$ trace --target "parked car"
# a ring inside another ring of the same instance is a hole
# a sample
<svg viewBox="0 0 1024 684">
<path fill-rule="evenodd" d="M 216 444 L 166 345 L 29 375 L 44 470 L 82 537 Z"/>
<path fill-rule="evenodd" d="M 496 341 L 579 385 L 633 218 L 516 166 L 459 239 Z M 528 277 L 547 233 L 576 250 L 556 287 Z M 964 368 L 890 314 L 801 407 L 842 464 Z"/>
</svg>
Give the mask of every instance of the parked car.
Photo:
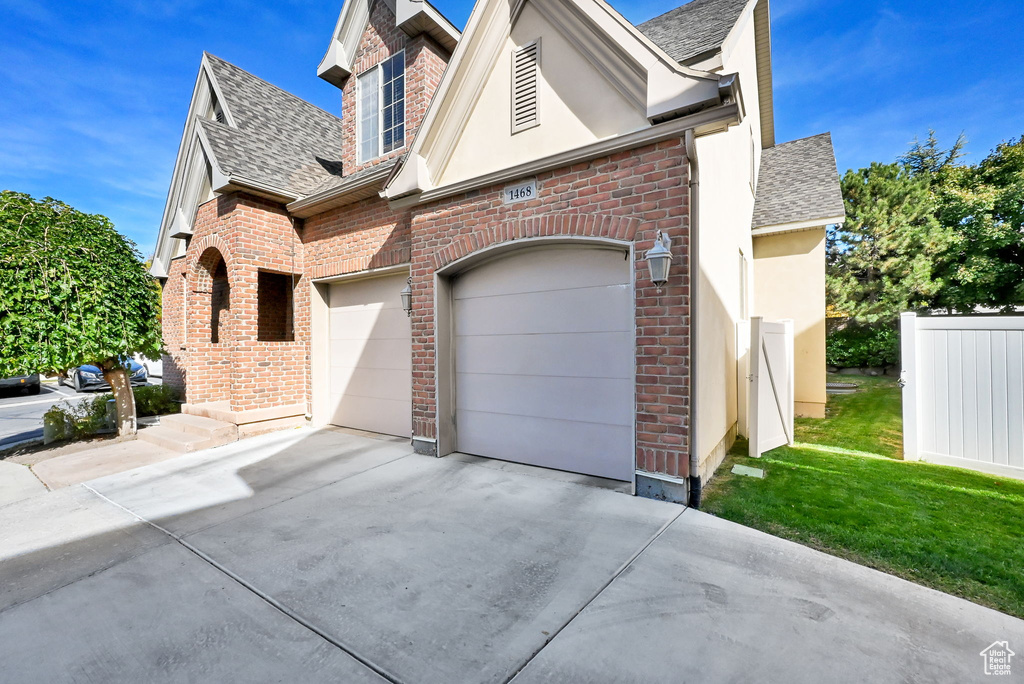
<svg viewBox="0 0 1024 684">
<path fill-rule="evenodd" d="M 133 359 L 144 366 L 148 377 L 162 377 L 162 358 L 156 360 L 147 358 L 139 354 L 135 354 Z"/>
<path fill-rule="evenodd" d="M 26 390 L 30 394 L 39 394 L 41 389 L 40 376 L 37 374 L 16 376 L 5 378 L 0 378 L 0 389 L 19 389 Z"/>
<path fill-rule="evenodd" d="M 90 390 L 109 390 L 110 386 L 103 377 L 103 372 L 99 367 L 92 365 L 84 365 L 67 370 L 67 381 L 79 392 Z M 139 386 L 147 384 L 148 378 L 145 367 L 133 359 L 126 359 L 124 365 L 129 374 L 130 381 L 132 386 Z"/>
</svg>

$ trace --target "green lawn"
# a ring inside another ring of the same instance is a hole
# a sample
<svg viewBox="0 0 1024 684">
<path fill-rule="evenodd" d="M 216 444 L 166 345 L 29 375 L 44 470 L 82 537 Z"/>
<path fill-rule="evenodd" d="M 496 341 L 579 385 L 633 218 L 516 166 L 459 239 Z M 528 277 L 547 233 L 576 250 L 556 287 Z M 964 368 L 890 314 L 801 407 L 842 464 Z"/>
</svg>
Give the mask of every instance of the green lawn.
<svg viewBox="0 0 1024 684">
<path fill-rule="evenodd" d="M 851 377 L 829 379 L 861 383 L 862 393 L 831 396 L 827 418 L 797 420 L 795 447 L 780 447 L 756 459 L 746 458 L 746 442 L 738 442 L 706 490 L 704 511 L 1024 618 L 1024 482 L 960 469 L 899 460 L 900 446 L 900 393 L 893 380 Z M 765 469 L 765 480 L 730 474 L 733 463 Z M 847 451 L 874 453 L 861 456 Z"/>
</svg>

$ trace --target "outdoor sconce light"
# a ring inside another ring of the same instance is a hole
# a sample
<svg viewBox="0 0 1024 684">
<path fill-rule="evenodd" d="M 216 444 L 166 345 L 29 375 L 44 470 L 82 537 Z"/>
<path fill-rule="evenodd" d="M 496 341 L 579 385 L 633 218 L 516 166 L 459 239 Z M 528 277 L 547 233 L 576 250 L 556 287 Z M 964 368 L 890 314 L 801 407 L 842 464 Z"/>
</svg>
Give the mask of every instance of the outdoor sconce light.
<svg viewBox="0 0 1024 684">
<path fill-rule="evenodd" d="M 646 252 L 645 256 L 649 269 L 652 282 L 660 289 L 667 282 L 669 273 L 672 256 L 670 250 L 671 242 L 671 238 L 658 230 L 655 240 L 655 244 L 653 248 Z"/>
<path fill-rule="evenodd" d="M 412 299 L 411 276 L 407 281 L 407 285 L 403 289 L 400 294 L 403 309 L 411 318 L 412 306 Z"/>
</svg>

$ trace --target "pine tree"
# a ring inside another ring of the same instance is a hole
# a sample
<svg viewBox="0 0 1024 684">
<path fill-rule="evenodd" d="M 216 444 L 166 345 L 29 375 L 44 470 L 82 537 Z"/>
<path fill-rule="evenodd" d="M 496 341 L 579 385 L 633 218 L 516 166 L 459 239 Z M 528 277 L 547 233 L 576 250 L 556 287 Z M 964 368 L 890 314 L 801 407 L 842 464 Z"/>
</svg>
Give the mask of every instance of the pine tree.
<svg viewBox="0 0 1024 684">
<path fill-rule="evenodd" d="M 935 219 L 935 205 L 927 176 L 914 176 L 902 165 L 873 163 L 869 168 L 846 172 L 841 184 L 846 208 L 846 224 L 829 233 L 827 287 L 829 303 L 838 311 L 863 323 L 893 323 L 901 312 L 929 306 L 944 284 L 936 275 L 936 258 L 945 251 L 950 242 L 950 232 Z"/>
</svg>

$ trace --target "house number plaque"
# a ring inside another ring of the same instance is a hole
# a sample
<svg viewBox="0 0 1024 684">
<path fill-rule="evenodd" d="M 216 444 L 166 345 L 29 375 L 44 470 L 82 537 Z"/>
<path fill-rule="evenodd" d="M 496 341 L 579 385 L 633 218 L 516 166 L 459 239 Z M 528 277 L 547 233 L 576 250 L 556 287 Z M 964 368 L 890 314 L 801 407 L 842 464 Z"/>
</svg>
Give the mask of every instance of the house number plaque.
<svg viewBox="0 0 1024 684">
<path fill-rule="evenodd" d="M 537 197 L 537 182 L 535 178 L 512 185 L 506 186 L 503 191 L 503 204 L 511 204 L 527 201 Z"/>
</svg>

